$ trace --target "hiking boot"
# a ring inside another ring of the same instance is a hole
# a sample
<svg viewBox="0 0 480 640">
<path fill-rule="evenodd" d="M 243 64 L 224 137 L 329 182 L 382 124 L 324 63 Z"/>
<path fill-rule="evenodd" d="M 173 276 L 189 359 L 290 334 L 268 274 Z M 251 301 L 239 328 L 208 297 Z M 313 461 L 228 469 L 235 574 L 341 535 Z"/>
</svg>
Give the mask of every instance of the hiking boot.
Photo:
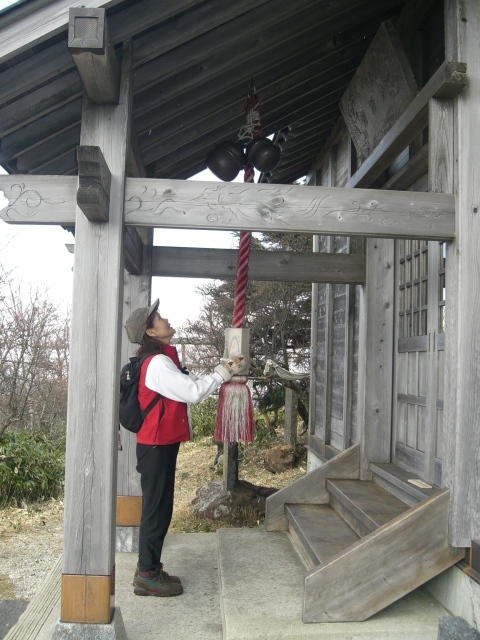
<svg viewBox="0 0 480 640">
<path fill-rule="evenodd" d="M 181 584 L 181 580 L 180 577 L 171 575 L 167 572 L 163 570 L 163 563 L 160 563 L 159 567 L 157 567 L 154 571 L 162 574 L 164 579 L 173 583 Z M 138 562 L 136 568 L 132 585 L 135 586 L 135 581 L 138 575 Z"/>
<path fill-rule="evenodd" d="M 166 597 L 179 595 L 183 592 L 183 588 L 181 584 L 172 582 L 168 579 L 165 579 L 163 573 L 156 571 L 150 571 L 148 572 L 138 572 L 138 573 L 134 581 L 134 594 L 141 596 L 149 596 Z"/>
</svg>

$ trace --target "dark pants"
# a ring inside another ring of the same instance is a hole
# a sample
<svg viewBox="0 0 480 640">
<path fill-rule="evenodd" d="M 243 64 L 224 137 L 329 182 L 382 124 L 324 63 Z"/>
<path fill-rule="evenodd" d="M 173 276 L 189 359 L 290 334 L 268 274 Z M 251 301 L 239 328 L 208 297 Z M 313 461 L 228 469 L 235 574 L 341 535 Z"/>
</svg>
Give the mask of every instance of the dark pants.
<svg viewBox="0 0 480 640">
<path fill-rule="evenodd" d="M 150 571 L 159 566 L 164 539 L 167 533 L 172 518 L 173 508 L 176 462 L 180 443 L 157 446 L 138 444 L 136 449 L 137 459 L 137 470 L 141 475 L 141 484 L 143 500 L 143 505 L 139 536 L 139 571 Z"/>
</svg>

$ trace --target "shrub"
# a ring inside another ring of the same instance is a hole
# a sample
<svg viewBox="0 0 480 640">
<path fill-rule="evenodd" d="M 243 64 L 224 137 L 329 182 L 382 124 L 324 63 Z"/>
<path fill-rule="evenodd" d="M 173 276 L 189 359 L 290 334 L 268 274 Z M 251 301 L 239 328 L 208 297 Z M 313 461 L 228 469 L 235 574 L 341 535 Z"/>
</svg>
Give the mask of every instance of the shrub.
<svg viewBox="0 0 480 640">
<path fill-rule="evenodd" d="M 64 439 L 52 441 L 41 435 L 33 435 L 27 432 L 18 430 L 4 432 L 0 440 L 0 505 L 5 506 L 12 503 L 30 503 L 58 497 L 62 492 L 63 488 L 65 464 L 65 443 Z"/>
<path fill-rule="evenodd" d="M 205 437 L 213 437 L 214 433 L 217 409 L 217 398 L 212 396 L 211 396 L 199 404 L 194 405 L 190 405 L 190 415 L 193 433 L 193 439 L 198 440 Z"/>
</svg>

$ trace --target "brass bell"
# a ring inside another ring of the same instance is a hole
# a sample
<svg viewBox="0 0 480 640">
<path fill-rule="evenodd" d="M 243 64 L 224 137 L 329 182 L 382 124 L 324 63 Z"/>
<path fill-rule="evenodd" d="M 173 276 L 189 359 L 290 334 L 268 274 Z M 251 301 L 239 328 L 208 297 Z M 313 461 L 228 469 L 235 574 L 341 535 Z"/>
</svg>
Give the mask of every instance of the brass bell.
<svg viewBox="0 0 480 640">
<path fill-rule="evenodd" d="M 267 173 L 273 170 L 278 164 L 281 152 L 279 147 L 274 144 L 271 140 L 265 137 L 259 137 L 253 139 L 247 144 L 246 155 L 247 162 L 253 164 L 256 169 L 264 173 Z"/>
<path fill-rule="evenodd" d="M 238 174 L 245 164 L 245 155 L 243 147 L 240 143 L 228 141 L 223 141 L 207 154 L 206 159 L 207 166 L 212 173 L 222 181 L 232 181 Z"/>
</svg>

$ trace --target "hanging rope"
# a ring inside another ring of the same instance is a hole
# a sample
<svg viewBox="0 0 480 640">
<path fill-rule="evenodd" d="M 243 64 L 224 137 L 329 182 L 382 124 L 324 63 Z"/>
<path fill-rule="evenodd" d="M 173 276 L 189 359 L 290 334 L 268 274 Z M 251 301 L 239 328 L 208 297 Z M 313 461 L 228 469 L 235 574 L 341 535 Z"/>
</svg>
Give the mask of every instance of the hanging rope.
<svg viewBox="0 0 480 640">
<path fill-rule="evenodd" d="M 253 409 L 250 391 L 246 384 L 248 380 L 246 376 L 237 376 L 229 383 L 223 384 L 220 390 L 215 431 L 215 437 L 216 441 L 233 442 L 253 442 L 254 420 Z M 242 329 L 245 325 L 248 279 L 249 257 L 251 241 L 251 233 L 241 231 L 240 236 L 235 291 L 234 296 L 233 327 Z M 246 123 L 239 132 L 238 138 L 244 143 L 262 135 L 260 120 L 258 96 L 252 83 L 245 102 Z M 246 163 L 244 170 L 244 183 L 254 183 L 254 166 L 250 163 Z"/>
</svg>

